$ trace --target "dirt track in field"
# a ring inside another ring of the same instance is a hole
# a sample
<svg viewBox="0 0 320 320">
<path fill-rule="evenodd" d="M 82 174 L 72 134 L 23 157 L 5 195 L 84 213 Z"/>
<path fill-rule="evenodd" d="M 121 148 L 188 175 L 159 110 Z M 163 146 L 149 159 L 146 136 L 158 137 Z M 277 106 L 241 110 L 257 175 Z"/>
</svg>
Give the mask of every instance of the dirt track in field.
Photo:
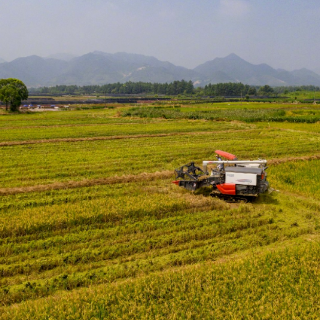
<svg viewBox="0 0 320 320">
<path fill-rule="evenodd" d="M 164 171 L 152 173 L 143 173 L 135 175 L 131 175 L 117 176 L 105 178 L 97 179 L 88 179 L 80 181 L 76 181 L 58 182 L 52 184 L 21 187 L 5 188 L 0 188 L 0 196 L 11 195 L 21 193 L 40 192 L 52 190 L 67 189 L 74 188 L 89 187 L 97 185 L 102 185 L 127 183 L 158 180 L 159 179 L 167 179 L 171 178 L 174 179 L 174 171 Z M 278 165 L 283 163 L 297 161 L 301 161 L 320 160 L 320 154 L 311 156 L 293 157 L 277 159 L 268 160 L 268 164 L 274 165 Z"/>
<path fill-rule="evenodd" d="M 89 123 L 62 124 L 43 125 L 25 126 L 6 126 L 0 127 L 0 130 L 3 130 L 20 129 L 18 130 L 25 129 L 43 128 L 48 129 L 53 128 L 74 127 L 84 127 L 97 126 L 101 126 L 120 125 L 118 126 L 127 125 L 139 125 L 144 123 L 127 122 L 129 123 L 121 122 L 115 122 L 113 123 L 95 123 L 87 124 Z M 159 122 L 148 122 L 148 124 L 154 124 Z M 41 119 L 36 119 L 37 120 L 43 120 Z M 34 121 L 35 119 L 31 119 Z"/>
<path fill-rule="evenodd" d="M 298 161 L 302 161 L 319 160 L 320 158 L 320 154 L 316 154 L 316 155 L 309 156 L 293 157 L 284 158 L 280 159 L 276 159 L 268 160 L 268 164 L 275 165 L 276 165 L 288 162 Z"/>
<path fill-rule="evenodd" d="M 206 131 L 204 132 L 174 132 L 170 133 L 152 134 L 125 135 L 109 136 L 94 137 L 78 138 L 67 138 L 45 139 L 36 140 L 18 141 L 12 141 L 0 142 L 0 147 L 3 146 L 26 145 L 33 144 L 50 143 L 69 142 L 90 141 L 107 140 L 132 139 L 143 138 L 147 138 L 152 137 L 152 138 L 172 136 L 178 136 L 189 135 L 193 136 L 200 135 L 204 135 L 217 134 L 217 131 Z M 238 130 L 225 130 L 228 132 L 238 132 L 251 131 L 252 129 L 242 129 Z"/>
<path fill-rule="evenodd" d="M 0 195 L 9 195 L 21 193 L 38 192 L 61 189 L 68 189 L 73 188 L 88 187 L 98 185 L 103 185 L 125 183 L 138 182 L 145 181 L 149 181 L 161 179 L 166 179 L 174 176 L 173 171 L 161 171 L 163 172 L 147 173 L 143 173 L 136 175 L 129 175 L 110 177 L 106 178 L 77 181 L 59 182 L 51 184 L 45 185 L 39 185 L 23 187 L 5 188 L 0 188 Z"/>
</svg>

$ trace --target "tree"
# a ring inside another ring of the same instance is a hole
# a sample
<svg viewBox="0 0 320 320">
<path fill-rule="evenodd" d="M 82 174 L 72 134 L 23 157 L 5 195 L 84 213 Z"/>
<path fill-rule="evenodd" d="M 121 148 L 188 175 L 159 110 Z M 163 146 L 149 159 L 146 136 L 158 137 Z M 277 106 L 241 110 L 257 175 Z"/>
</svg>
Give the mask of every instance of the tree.
<svg viewBox="0 0 320 320">
<path fill-rule="evenodd" d="M 256 95 L 257 93 L 257 92 L 255 87 L 250 87 L 247 93 L 249 95 Z"/>
<path fill-rule="evenodd" d="M 6 104 L 6 110 L 8 110 L 8 104 L 10 104 L 10 110 L 13 111 L 17 111 L 20 105 L 21 105 L 21 101 L 27 99 L 28 97 L 28 92 L 27 88 L 24 83 L 20 80 L 12 78 L 7 78 L 9 79 L 1 79 L 0 82 L 0 100 Z"/>
<path fill-rule="evenodd" d="M 270 95 L 274 93 L 274 92 L 273 88 L 268 85 L 267 85 L 260 87 L 258 93 L 260 95 L 270 96 Z"/>
</svg>

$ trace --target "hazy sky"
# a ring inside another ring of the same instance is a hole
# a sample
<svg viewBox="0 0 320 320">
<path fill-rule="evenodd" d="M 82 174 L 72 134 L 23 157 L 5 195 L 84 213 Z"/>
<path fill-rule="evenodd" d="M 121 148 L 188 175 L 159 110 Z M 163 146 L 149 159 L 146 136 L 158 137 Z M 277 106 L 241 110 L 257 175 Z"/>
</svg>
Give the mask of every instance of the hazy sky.
<svg viewBox="0 0 320 320">
<path fill-rule="evenodd" d="M 169 61 L 177 65 L 192 68 L 206 61 L 233 53 L 254 64 L 266 63 L 275 68 L 282 68 L 290 70 L 306 67 L 313 70 L 320 70 L 319 54 L 320 50 L 320 0 L 0 0 L 0 57 L 8 61 L 24 56 L 33 55 L 45 56 L 61 52 L 81 55 L 96 50 L 112 53 L 121 52 L 136 53 L 153 56 L 164 61 Z"/>
</svg>

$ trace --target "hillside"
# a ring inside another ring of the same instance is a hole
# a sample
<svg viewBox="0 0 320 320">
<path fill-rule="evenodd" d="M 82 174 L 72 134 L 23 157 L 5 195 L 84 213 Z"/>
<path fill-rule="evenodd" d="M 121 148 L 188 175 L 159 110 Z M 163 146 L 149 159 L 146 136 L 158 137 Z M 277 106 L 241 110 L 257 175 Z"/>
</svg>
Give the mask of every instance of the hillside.
<svg viewBox="0 0 320 320">
<path fill-rule="evenodd" d="M 205 76 L 204 82 L 209 83 L 226 82 L 217 80 L 227 79 L 231 82 L 241 82 L 245 84 L 256 85 L 263 85 L 267 84 L 271 86 L 303 85 L 311 84 L 314 85 L 320 85 L 320 76 L 312 71 L 305 69 L 296 70 L 291 72 L 280 69 L 276 70 L 266 64 L 253 65 L 234 54 L 231 54 L 224 58 L 217 58 L 198 66 L 194 70 Z"/>
<path fill-rule="evenodd" d="M 320 76 L 314 72 L 306 69 L 295 70 L 291 72 L 281 69 L 274 69 L 266 64 L 254 65 L 233 54 L 223 58 L 219 58 L 203 63 L 192 70 L 148 56 L 137 54 L 120 53 L 112 54 L 96 51 L 77 57 L 64 54 L 59 54 L 44 58 L 37 56 L 32 56 L 16 59 L 10 62 L 4 62 L 0 64 L 0 78 L 20 78 L 28 87 L 49 86 L 60 84 L 73 85 L 90 85 L 132 81 L 137 82 L 168 83 L 177 80 L 192 80 L 196 86 L 203 86 L 208 83 L 239 82 L 251 85 L 263 85 L 267 84 L 271 86 L 302 85 L 315 85 L 320 86 Z"/>
</svg>

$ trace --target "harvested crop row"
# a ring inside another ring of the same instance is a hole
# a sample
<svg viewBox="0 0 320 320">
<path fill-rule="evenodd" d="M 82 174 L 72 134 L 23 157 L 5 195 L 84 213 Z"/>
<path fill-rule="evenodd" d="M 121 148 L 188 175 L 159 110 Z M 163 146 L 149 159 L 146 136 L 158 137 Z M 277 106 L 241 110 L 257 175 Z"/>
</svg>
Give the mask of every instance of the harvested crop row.
<svg viewBox="0 0 320 320">
<path fill-rule="evenodd" d="M 163 172 L 148 173 L 144 173 L 136 175 L 131 175 L 117 176 L 106 178 L 88 180 L 76 181 L 69 181 L 65 183 L 63 182 L 45 185 L 40 185 L 18 188 L 4 188 L 0 189 L 0 195 L 8 195 L 20 193 L 33 192 L 41 192 L 51 190 L 64 189 L 71 188 L 88 187 L 96 185 L 102 185 L 122 183 L 129 183 L 143 181 L 150 181 L 158 179 L 166 179 L 174 176 L 172 171 L 161 171 Z"/>
<path fill-rule="evenodd" d="M 231 139 L 247 143 L 248 132 L 235 132 L 218 132 L 211 135 L 191 135 L 165 136 L 158 139 L 150 138 L 92 141 L 79 141 L 71 143 L 62 142 L 58 143 L 10 146 L 0 148 L 0 156 L 2 160 L 2 169 L 0 173 L 0 181 L 1 187 L 18 186 L 53 183 L 53 182 L 105 177 L 117 175 L 130 174 L 171 169 L 176 167 L 191 159 L 195 160 L 207 158 L 214 155 L 214 147 L 222 143 L 232 145 Z M 265 141 L 266 137 L 259 136 L 259 131 L 251 132 L 256 138 L 251 144 L 261 145 L 261 138 Z M 275 133 L 270 132 L 273 137 Z"/>
<path fill-rule="evenodd" d="M 3 146 L 26 145 L 31 144 L 49 143 L 70 142 L 86 141 L 107 140 L 133 139 L 143 138 L 147 138 L 154 137 L 152 138 L 171 136 L 179 136 L 186 135 L 190 136 L 203 135 L 211 135 L 217 133 L 214 131 L 210 131 L 206 132 L 176 132 L 168 133 L 150 134 L 128 135 L 111 136 L 101 137 L 74 138 L 47 139 L 38 140 L 16 141 L 12 141 L 0 142 L 0 147 Z M 235 132 L 242 132 L 251 131 L 251 129 L 239 130 L 226 130 L 230 133 Z"/>
<path fill-rule="evenodd" d="M 129 183 L 143 181 L 150 181 L 160 179 L 166 179 L 175 177 L 173 171 L 160 171 L 162 172 L 149 173 L 145 173 L 134 175 L 113 176 L 113 177 L 97 179 L 87 179 L 79 181 L 56 182 L 56 183 L 44 185 L 38 185 L 25 187 L 7 188 L 0 188 L 0 195 L 11 195 L 21 193 L 37 192 L 41 192 L 51 190 L 66 189 L 84 187 L 88 187 L 96 185 L 103 185 L 123 183 Z M 320 160 L 320 153 L 312 156 L 292 157 L 280 159 L 274 159 L 268 160 L 268 164 L 277 165 L 289 162 L 301 161 L 305 161 Z"/>
<path fill-rule="evenodd" d="M 152 134 L 161 134 L 179 132 L 203 132 L 217 130 L 238 130 L 251 128 L 253 125 L 238 123 L 200 121 L 182 120 L 174 122 L 165 120 L 156 122 L 152 121 L 139 122 L 134 119 L 130 122 L 124 121 L 122 124 L 111 122 L 106 125 L 104 124 L 89 125 L 85 123 L 74 126 L 67 126 L 55 127 L 51 126 L 22 128 L 17 127 L 16 129 L 6 129 L 1 131 L 2 142 L 45 140 L 52 139 L 62 139 L 103 137 L 116 136 L 123 136 Z"/>
<path fill-rule="evenodd" d="M 2 165 L 0 173 L 0 187 L 22 187 L 40 185 L 79 180 L 106 178 L 112 176 L 120 176 L 124 174 L 139 174 L 145 172 L 172 170 L 192 160 L 199 164 L 204 160 L 209 160 L 213 158 L 215 149 L 223 149 L 228 150 L 237 155 L 239 159 L 244 158 L 281 158 L 287 156 L 313 155 L 320 145 L 320 137 L 312 137 L 308 134 L 293 134 L 288 132 L 253 130 L 249 132 L 220 132 L 210 135 L 190 135 L 167 136 L 155 139 L 149 138 L 96 141 L 81 141 L 70 143 L 61 143 L 9 146 L 0 148 L 0 156 L 2 160 Z"/>
</svg>

